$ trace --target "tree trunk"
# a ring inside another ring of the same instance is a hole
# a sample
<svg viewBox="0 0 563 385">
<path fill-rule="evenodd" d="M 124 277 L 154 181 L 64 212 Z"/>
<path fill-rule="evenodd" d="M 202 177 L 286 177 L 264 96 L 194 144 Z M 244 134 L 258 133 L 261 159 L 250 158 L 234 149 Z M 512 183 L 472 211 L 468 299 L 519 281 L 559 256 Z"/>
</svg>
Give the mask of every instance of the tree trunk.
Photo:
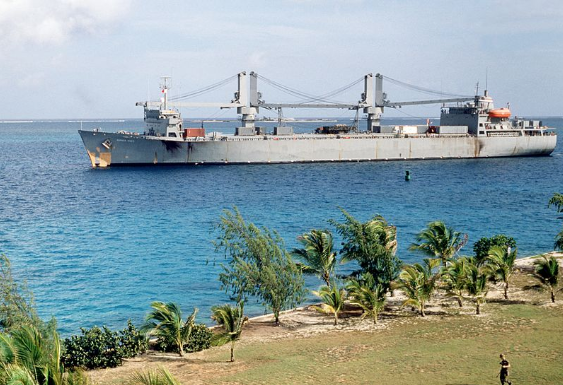
<svg viewBox="0 0 563 385">
<path fill-rule="evenodd" d="M 550 291 L 551 297 L 551 302 L 554 303 L 555 303 L 555 293 L 552 287 Z"/>
<path fill-rule="evenodd" d="M 277 326 L 279 326 L 280 322 L 279 321 L 280 311 L 278 310 L 274 310 L 275 324 Z"/>
<path fill-rule="evenodd" d="M 231 341 L 230 358 L 230 362 L 234 362 L 234 345 L 235 341 L 233 341 L 235 340 Z"/>
<path fill-rule="evenodd" d="M 462 301 L 460 297 L 456 297 L 459 307 L 462 308 L 463 306 L 463 305 Z"/>
<path fill-rule="evenodd" d="M 476 306 L 476 314 L 479 315 L 480 313 L 480 303 L 477 303 Z"/>
<path fill-rule="evenodd" d="M 508 282 L 506 282 L 504 288 L 504 299 L 507 300 L 508 300 L 508 286 L 509 286 Z"/>
<path fill-rule="evenodd" d="M 185 355 L 183 348 L 183 342 L 182 342 L 180 337 L 178 335 L 177 338 L 177 342 L 179 351 L 178 352 L 180 356 L 180 357 L 184 357 Z"/>
<path fill-rule="evenodd" d="M 334 325 L 337 325 L 338 321 L 338 314 L 336 311 L 335 314 Z"/>
<path fill-rule="evenodd" d="M 328 273 L 326 272 L 324 272 L 323 275 L 323 279 L 325 282 L 328 288 L 329 287 L 331 286 L 330 283 L 330 277 Z"/>
<path fill-rule="evenodd" d="M 423 317 L 425 317 L 425 312 L 424 305 L 423 303 L 420 307 L 420 315 Z"/>
</svg>

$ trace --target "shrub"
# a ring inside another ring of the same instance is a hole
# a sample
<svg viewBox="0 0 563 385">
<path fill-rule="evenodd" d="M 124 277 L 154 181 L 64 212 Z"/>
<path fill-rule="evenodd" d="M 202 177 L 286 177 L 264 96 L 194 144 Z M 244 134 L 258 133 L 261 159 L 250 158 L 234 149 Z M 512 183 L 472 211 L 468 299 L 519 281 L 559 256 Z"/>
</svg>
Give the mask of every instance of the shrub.
<svg viewBox="0 0 563 385">
<path fill-rule="evenodd" d="M 186 351 L 191 352 L 195 352 L 207 349 L 210 347 L 211 338 L 213 333 L 208 327 L 203 324 L 196 324 L 193 329 L 190 338 L 188 342 L 184 347 Z"/>
<path fill-rule="evenodd" d="M 106 327 L 100 328 L 96 326 L 90 329 L 81 328 L 82 335 L 78 336 L 73 336 L 64 340 L 64 354 L 62 358 L 64 367 L 78 367 L 90 369 L 99 368 L 116 367 L 121 364 L 123 356 L 122 352 L 119 346 L 119 338 L 117 333 L 110 330 Z"/>
<path fill-rule="evenodd" d="M 128 321 L 128 327 L 119 332 L 112 331 L 105 326 L 101 328 L 95 326 L 90 329 L 81 328 L 82 335 L 78 336 L 73 336 L 64 340 L 64 353 L 62 357 L 63 365 L 68 368 L 75 368 L 77 367 L 89 369 L 102 368 L 112 368 L 122 364 L 123 358 L 133 357 L 146 351 L 147 347 L 147 342 L 145 336 L 140 334 L 130 321 Z"/>
<path fill-rule="evenodd" d="M 120 338 L 120 343 L 124 358 L 130 358 L 146 352 L 148 348 L 148 341 L 145 335 L 135 328 L 130 319 L 128 320 L 127 327 L 123 330 L 119 332 Z"/>
<path fill-rule="evenodd" d="M 184 351 L 189 352 L 195 352 L 207 349 L 211 346 L 211 339 L 213 332 L 204 324 L 196 324 L 193 328 L 188 342 L 184 346 Z M 175 342 L 171 339 L 166 339 L 162 337 L 159 337 L 154 346 L 155 350 L 166 352 L 177 352 L 177 348 Z"/>
<path fill-rule="evenodd" d="M 507 236 L 503 234 L 499 234 L 490 238 L 484 237 L 480 239 L 474 244 L 473 249 L 475 256 L 476 261 L 478 265 L 483 264 L 487 258 L 490 250 L 494 246 L 501 246 L 510 247 L 513 251 L 516 247 L 516 241 L 511 237 Z"/>
</svg>

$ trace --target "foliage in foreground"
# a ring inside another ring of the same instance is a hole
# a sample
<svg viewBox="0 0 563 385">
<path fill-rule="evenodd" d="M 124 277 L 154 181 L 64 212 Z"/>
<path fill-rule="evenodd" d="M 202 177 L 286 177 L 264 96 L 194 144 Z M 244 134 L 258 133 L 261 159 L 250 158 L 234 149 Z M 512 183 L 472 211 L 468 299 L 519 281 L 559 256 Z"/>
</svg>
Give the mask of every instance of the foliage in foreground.
<svg viewBox="0 0 563 385">
<path fill-rule="evenodd" d="M 9 332 L 14 328 L 18 328 L 22 325 L 27 325 L 31 324 L 40 329 L 46 326 L 37 315 L 34 306 L 32 294 L 25 285 L 14 281 L 12 274 L 11 264 L 8 258 L 4 255 L 0 253 L 0 331 Z"/>
<path fill-rule="evenodd" d="M 215 244 L 217 251 L 222 251 L 230 258 L 227 264 L 222 265 L 223 271 L 219 277 L 223 289 L 238 303 L 246 300 L 250 297 L 254 297 L 262 301 L 263 305 L 270 309 L 274 315 L 276 324 L 279 324 L 279 316 L 281 311 L 296 306 L 303 301 L 306 291 L 301 269 L 292 259 L 285 247 L 282 239 L 275 231 L 271 231 L 264 227 L 259 228 L 252 223 L 246 223 L 236 208 L 232 211 L 225 210 L 218 226 L 221 234 Z"/>
<path fill-rule="evenodd" d="M 42 321 L 37 315 L 33 302 L 33 295 L 25 286 L 14 281 L 9 260 L 5 255 L 0 255 L 0 383 L 13 384 L 29 384 L 36 385 L 51 384 L 60 385 L 87 384 L 87 377 L 80 371 L 65 371 L 61 358 L 61 345 L 54 318 L 48 322 Z"/>
<path fill-rule="evenodd" d="M 107 368 L 112 368 L 121 365 L 124 358 L 134 357 L 145 352 L 148 347 L 146 337 L 136 329 L 129 319 L 126 329 L 118 332 L 112 331 L 105 326 L 101 328 L 95 326 L 90 329 L 81 328 L 81 335 L 77 336 L 73 336 L 64 340 L 64 353 L 61 360 L 66 368 L 82 368 L 86 369 Z"/>
<path fill-rule="evenodd" d="M 186 321 L 182 321 L 182 312 L 178 305 L 174 303 L 167 303 L 156 301 L 151 303 L 152 311 L 146 317 L 146 321 L 141 330 L 149 335 L 155 336 L 160 340 L 165 342 L 181 356 L 185 356 L 184 345 L 188 342 L 195 324 L 195 319 L 198 309 L 194 308 L 193 312 L 187 317 Z"/>
<path fill-rule="evenodd" d="M 138 371 L 132 374 L 127 382 L 127 385 L 180 385 L 180 383 L 165 367 L 161 367 L 157 369 L 142 371 Z"/>
<path fill-rule="evenodd" d="M 342 257 L 342 262 L 356 261 L 361 269 L 351 274 L 358 277 L 363 273 L 370 273 L 379 284 L 387 291 L 390 289 L 391 284 L 398 276 L 401 270 L 402 262 L 396 255 L 397 246 L 396 231 L 396 227 L 388 224 L 386 220 L 381 216 L 377 215 L 370 220 L 364 223 L 357 220 L 344 210 L 341 210 L 345 218 L 343 222 L 339 222 L 332 220 L 329 222 L 336 227 L 338 233 L 343 237 L 344 243 L 341 251 Z"/>
<path fill-rule="evenodd" d="M 33 325 L 24 325 L 8 333 L 0 333 L 0 379 L 4 384 L 47 385 L 53 384 L 59 385 L 88 384 L 88 379 L 81 371 L 66 372 L 61 360 L 61 347 L 57 331 L 52 331 L 52 335 L 48 336 L 43 335 L 40 330 Z"/>
<path fill-rule="evenodd" d="M 227 304 L 220 306 L 216 306 L 212 307 L 212 319 L 216 321 L 223 329 L 223 332 L 215 334 L 212 338 L 212 344 L 215 346 L 219 346 L 229 342 L 231 343 L 230 352 L 230 361 L 234 363 L 234 350 L 235 342 L 240 338 L 245 321 L 244 312 L 244 303 L 242 302 L 236 306 L 232 306 Z"/>
</svg>

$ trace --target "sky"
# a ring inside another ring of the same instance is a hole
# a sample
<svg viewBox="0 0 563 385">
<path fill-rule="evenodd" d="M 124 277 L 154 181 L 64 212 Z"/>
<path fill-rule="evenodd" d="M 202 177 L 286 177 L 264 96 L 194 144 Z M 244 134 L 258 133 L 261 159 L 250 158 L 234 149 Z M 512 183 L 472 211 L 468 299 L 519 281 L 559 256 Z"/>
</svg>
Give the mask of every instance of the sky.
<svg viewBox="0 0 563 385">
<path fill-rule="evenodd" d="M 414 85 L 453 94 L 473 95 L 478 81 L 481 93 L 486 86 L 500 108 L 508 103 L 518 116 L 563 116 L 563 0 L 483 0 L 463 1 L 441 0 L 236 0 L 166 0 L 152 1 L 130 0 L 0 0 L 0 119 L 87 119 L 142 118 L 142 110 L 135 102 L 159 98 L 160 76 L 172 76 L 171 96 L 203 88 L 244 71 L 252 71 L 286 86 L 314 95 L 322 95 L 351 83 L 369 73 L 376 73 Z M 434 98 L 384 82 L 384 90 L 391 102 Z M 385 110 L 386 116 L 438 116 L 439 106 L 431 105 Z M 210 102 L 230 102 L 237 85 L 233 82 L 193 101 Z M 183 117 L 235 117 L 235 110 L 182 109 Z M 267 102 L 293 102 L 297 100 L 264 83 L 259 83 L 259 90 Z M 345 115 L 350 111 L 300 110 L 283 112 L 288 116 Z M 361 83 L 337 97 L 338 101 L 357 103 L 364 88 Z M 276 114 L 262 109 L 261 114 L 272 117 Z"/>
</svg>

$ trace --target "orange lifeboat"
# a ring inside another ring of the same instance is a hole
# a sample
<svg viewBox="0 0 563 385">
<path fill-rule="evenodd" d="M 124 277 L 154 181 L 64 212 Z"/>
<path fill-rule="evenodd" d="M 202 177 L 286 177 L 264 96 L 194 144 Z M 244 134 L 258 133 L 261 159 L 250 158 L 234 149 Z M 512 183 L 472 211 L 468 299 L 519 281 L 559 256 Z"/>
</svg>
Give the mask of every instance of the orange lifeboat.
<svg viewBox="0 0 563 385">
<path fill-rule="evenodd" d="M 494 109 L 489 111 L 488 115 L 492 118 L 509 118 L 511 115 L 511 113 L 509 109 L 507 108 L 501 108 L 497 109 Z"/>
</svg>

